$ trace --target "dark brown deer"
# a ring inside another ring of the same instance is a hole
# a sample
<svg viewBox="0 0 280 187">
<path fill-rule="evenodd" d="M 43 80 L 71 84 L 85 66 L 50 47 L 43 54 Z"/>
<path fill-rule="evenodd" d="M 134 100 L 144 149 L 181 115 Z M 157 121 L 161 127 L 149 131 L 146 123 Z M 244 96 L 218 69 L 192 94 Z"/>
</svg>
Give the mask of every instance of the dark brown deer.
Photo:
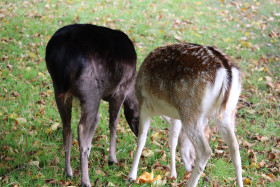
<svg viewBox="0 0 280 187">
<path fill-rule="evenodd" d="M 136 84 L 135 88 L 137 97 L 139 101 L 139 130 L 137 148 L 128 180 L 132 181 L 136 179 L 138 166 L 141 153 L 145 144 L 150 124 L 151 117 L 157 115 L 164 115 L 174 119 L 180 120 L 184 131 L 194 147 L 195 151 L 195 163 L 187 186 L 196 186 L 201 175 L 211 154 L 211 149 L 204 132 L 210 118 L 215 118 L 217 126 L 229 148 L 231 158 L 234 165 L 238 185 L 243 187 L 241 161 L 238 143 L 234 132 L 235 128 L 234 122 L 235 116 L 235 110 L 241 90 L 241 78 L 239 68 L 223 53 L 218 49 L 214 47 L 197 45 L 198 44 L 183 43 L 185 44 L 176 44 L 155 49 L 148 55 L 141 66 L 137 76 Z M 178 134 L 178 128 L 169 128 Z M 177 134 L 174 139 L 177 146 Z"/>
<path fill-rule="evenodd" d="M 78 128 L 78 139 L 80 151 L 81 179 L 82 186 L 90 186 L 90 182 L 88 172 L 88 159 L 90 152 L 92 139 L 99 120 L 99 116 L 98 111 L 101 99 L 109 102 L 109 115 L 110 141 L 109 162 L 117 163 L 115 146 L 116 142 L 116 128 L 121 106 L 124 105 L 124 113 L 130 127 L 136 136 L 138 135 L 138 102 L 135 95 L 134 87 L 136 75 L 136 68 L 137 56 L 132 42 L 127 35 L 120 31 L 89 24 L 76 24 L 66 26 L 58 30 L 52 37 L 48 43 L 46 49 L 46 63 L 53 82 L 55 97 L 57 105 L 63 124 L 63 139 L 65 154 L 65 171 L 68 176 L 73 175 L 70 163 L 70 152 L 72 140 L 71 119 L 72 100 L 74 96 L 80 101 L 81 109 L 81 116 Z"/>
</svg>

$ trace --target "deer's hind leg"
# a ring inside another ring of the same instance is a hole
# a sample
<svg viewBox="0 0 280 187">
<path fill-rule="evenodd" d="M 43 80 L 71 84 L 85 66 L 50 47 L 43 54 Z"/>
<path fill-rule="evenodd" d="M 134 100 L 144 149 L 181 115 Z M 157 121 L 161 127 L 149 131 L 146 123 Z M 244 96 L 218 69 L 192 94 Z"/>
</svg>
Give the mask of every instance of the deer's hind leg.
<svg viewBox="0 0 280 187">
<path fill-rule="evenodd" d="M 65 156 L 65 173 L 68 177 L 72 177 L 74 175 L 73 174 L 70 162 L 70 158 L 72 141 L 71 119 L 72 105 L 72 96 L 65 98 L 64 99 L 65 95 L 58 92 L 56 87 L 54 84 L 55 92 L 55 97 L 59 113 L 62 121 L 63 127 L 63 140 Z"/>
<path fill-rule="evenodd" d="M 112 99 L 109 100 L 109 120 L 110 136 L 110 140 L 109 159 L 109 164 L 117 163 L 116 152 L 116 133 L 119 117 L 120 110 L 122 105 L 124 101 L 125 96 L 123 95 L 119 95 L 121 96 L 117 96 Z"/>
<path fill-rule="evenodd" d="M 200 177 L 200 176 L 204 170 L 207 162 L 212 152 L 207 139 L 205 136 L 204 132 L 205 128 L 205 122 L 206 120 L 203 115 L 198 118 L 192 118 L 192 120 L 181 119 L 182 121 L 182 126 L 187 136 L 190 140 L 194 146 L 195 152 L 196 157 L 194 167 L 191 173 L 191 176 L 187 184 L 187 186 L 196 186 Z"/>
<path fill-rule="evenodd" d="M 96 87 L 92 86 L 88 86 L 89 84 L 85 82 L 87 86 L 83 87 L 80 87 L 80 93 L 79 97 L 81 104 L 81 116 L 78 127 L 78 138 L 80 153 L 81 176 L 82 180 L 82 186 L 91 186 L 90 183 L 88 171 L 88 160 L 91 148 L 91 145 L 95 130 L 99 121 L 99 116 L 98 112 L 101 98 L 100 97 L 98 93 L 98 89 L 93 89 Z M 87 88 L 92 88 L 90 89 L 82 89 L 86 87 Z"/>
<path fill-rule="evenodd" d="M 240 156 L 239 147 L 235 134 L 234 130 L 235 130 L 234 120 L 235 116 L 235 112 L 233 111 L 229 113 L 226 111 L 224 114 L 222 119 L 216 119 L 216 123 L 220 132 L 222 135 L 222 136 L 229 148 L 229 150 L 230 156 L 234 165 L 237 182 L 238 186 L 243 186 L 242 177 L 241 157 Z"/>
</svg>

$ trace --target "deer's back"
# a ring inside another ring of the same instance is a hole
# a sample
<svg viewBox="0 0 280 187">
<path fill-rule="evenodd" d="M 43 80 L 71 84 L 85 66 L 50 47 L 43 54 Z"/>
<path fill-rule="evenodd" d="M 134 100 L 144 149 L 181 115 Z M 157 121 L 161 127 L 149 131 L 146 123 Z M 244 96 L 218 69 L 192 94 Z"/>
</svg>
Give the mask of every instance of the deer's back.
<svg viewBox="0 0 280 187">
<path fill-rule="evenodd" d="M 227 56 L 217 49 L 213 47 L 202 46 L 195 44 L 185 43 L 183 44 L 176 44 L 155 49 L 147 56 L 140 68 L 137 79 L 136 87 L 138 98 L 154 96 L 156 98 L 163 100 L 177 108 L 182 104 L 194 107 L 195 105 L 200 106 L 205 93 L 206 88 L 214 83 L 217 71 L 221 68 L 224 68 L 227 72 L 230 80 L 231 69 L 234 65 Z"/>
<path fill-rule="evenodd" d="M 136 53 L 132 42 L 127 35 L 120 31 L 89 24 L 75 24 L 66 26 L 58 30 L 49 41 L 46 50 L 46 61 L 48 69 L 54 82 L 61 90 L 61 92 L 65 92 L 69 91 L 76 81 L 83 77 L 86 79 L 98 80 L 98 86 L 108 89 L 113 89 L 113 86 L 124 83 L 134 77 L 136 69 Z"/>
</svg>

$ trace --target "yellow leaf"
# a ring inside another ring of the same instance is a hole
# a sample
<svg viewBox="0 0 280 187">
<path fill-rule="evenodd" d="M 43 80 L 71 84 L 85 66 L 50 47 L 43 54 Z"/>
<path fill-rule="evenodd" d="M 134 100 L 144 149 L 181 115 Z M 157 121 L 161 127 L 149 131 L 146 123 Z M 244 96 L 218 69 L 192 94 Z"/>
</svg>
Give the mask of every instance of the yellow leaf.
<svg viewBox="0 0 280 187">
<path fill-rule="evenodd" d="M 199 38 L 201 37 L 201 35 L 197 33 L 194 33 L 195 36 Z"/>
<path fill-rule="evenodd" d="M 252 46 L 253 45 L 249 42 L 247 41 L 243 41 L 241 42 L 242 46 L 243 46 L 248 48 Z"/>
<path fill-rule="evenodd" d="M 153 170 L 151 173 L 145 172 L 136 179 L 136 183 L 139 184 L 147 183 L 151 184 L 153 182 L 154 178 Z"/>
<path fill-rule="evenodd" d="M 160 138 L 161 137 L 159 132 L 155 132 L 152 136 L 154 138 Z"/>
<path fill-rule="evenodd" d="M 261 76 L 258 80 L 258 82 L 262 81 L 263 79 Z"/>
<path fill-rule="evenodd" d="M 251 163 L 249 167 L 250 168 L 259 168 L 259 165 L 256 163 Z"/>
<path fill-rule="evenodd" d="M 52 131 L 51 130 L 50 128 L 46 128 L 45 131 L 46 134 L 48 134 Z"/>
<path fill-rule="evenodd" d="M 78 146 L 78 142 L 79 141 L 75 140 L 71 143 L 73 144 L 71 145 Z"/>
<path fill-rule="evenodd" d="M 271 173 L 266 175 L 273 179 L 274 177 L 275 176 Z"/>
<path fill-rule="evenodd" d="M 136 179 L 136 184 L 141 184 L 146 183 L 151 184 L 155 183 L 157 184 L 161 181 L 162 177 L 159 175 L 157 175 L 154 179 L 154 175 L 153 170 L 151 173 L 145 172 Z"/>
<path fill-rule="evenodd" d="M 246 185 L 251 185 L 251 180 L 248 178 L 247 178 L 243 180 L 243 183 Z"/>
<path fill-rule="evenodd" d="M 251 60 L 250 62 L 255 63 L 253 64 L 258 64 L 258 60 Z"/>
<path fill-rule="evenodd" d="M 10 114 L 9 117 L 10 119 L 14 119 L 18 117 L 18 115 L 14 113 Z"/>
<path fill-rule="evenodd" d="M 32 52 L 29 52 L 29 56 L 32 58 L 36 58 L 36 54 Z"/>
<path fill-rule="evenodd" d="M 199 1 L 194 3 L 197 5 L 201 5 L 203 4 Z"/>
<path fill-rule="evenodd" d="M 161 180 L 163 178 L 159 175 L 157 175 L 155 179 L 156 180 Z"/>
<path fill-rule="evenodd" d="M 234 41 L 230 38 L 227 38 L 223 40 L 226 42 L 230 42 Z"/>
<path fill-rule="evenodd" d="M 38 76 L 44 77 L 45 76 L 42 72 L 38 72 Z"/>
<path fill-rule="evenodd" d="M 53 92 L 54 91 L 50 89 L 46 91 L 48 95 L 49 94 L 52 94 Z"/>
</svg>

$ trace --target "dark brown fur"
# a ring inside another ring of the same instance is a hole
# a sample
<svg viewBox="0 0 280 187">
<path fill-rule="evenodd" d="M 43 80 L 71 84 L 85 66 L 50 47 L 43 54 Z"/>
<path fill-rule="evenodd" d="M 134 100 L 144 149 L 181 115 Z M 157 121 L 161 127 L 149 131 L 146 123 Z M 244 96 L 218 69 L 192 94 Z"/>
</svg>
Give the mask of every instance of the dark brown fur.
<svg viewBox="0 0 280 187">
<path fill-rule="evenodd" d="M 63 135 L 65 154 L 65 171 L 68 176 L 72 176 L 72 170 L 70 164 L 70 152 L 72 139 L 71 120 L 72 99 L 75 97 L 80 101 L 81 107 L 81 117 L 78 129 L 82 178 L 82 185 L 90 186 L 88 171 L 88 157 L 90 152 L 92 139 L 99 120 L 99 116 L 98 111 L 101 99 L 109 102 L 109 111 L 110 119 L 109 123 L 110 133 L 110 143 L 109 162 L 117 162 L 115 146 L 116 142 L 116 127 L 118 123 L 119 113 L 122 105 L 124 105 L 124 113 L 129 125 L 137 137 L 138 133 L 138 102 L 135 95 L 134 86 L 136 74 L 136 66 L 137 56 L 132 42 L 125 33 L 120 31 L 88 24 L 75 24 L 66 26 L 58 30 L 51 38 L 46 48 L 46 62 L 48 70 L 52 78 L 57 106 L 63 123 Z"/>
</svg>

